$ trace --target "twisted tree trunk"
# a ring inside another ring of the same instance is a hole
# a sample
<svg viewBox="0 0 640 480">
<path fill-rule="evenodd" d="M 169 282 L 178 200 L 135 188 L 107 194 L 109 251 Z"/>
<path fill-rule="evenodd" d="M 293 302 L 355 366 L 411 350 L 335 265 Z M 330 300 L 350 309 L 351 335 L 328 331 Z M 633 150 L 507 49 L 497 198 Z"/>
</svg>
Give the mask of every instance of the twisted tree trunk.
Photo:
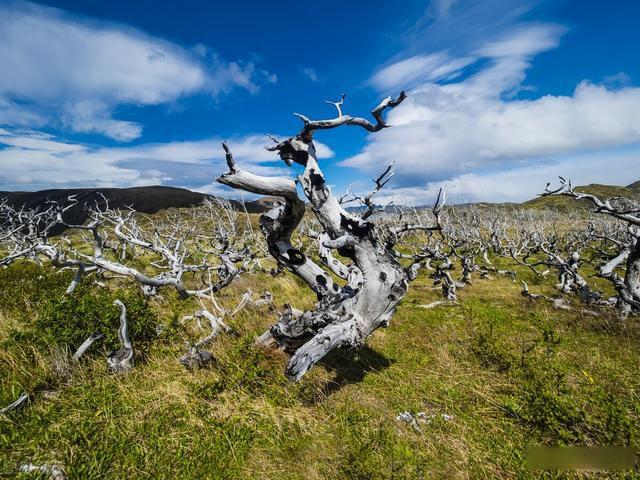
<svg viewBox="0 0 640 480">
<path fill-rule="evenodd" d="M 312 137 L 314 130 L 334 128 L 343 125 L 358 125 L 373 133 L 387 126 L 382 117 L 382 112 L 399 104 L 405 97 L 403 92 L 396 100 L 386 99 L 371 112 L 378 123 L 372 124 L 365 119 L 343 115 L 341 109 L 342 101 L 335 103 L 339 116 L 331 120 L 312 121 L 299 114 L 305 125 L 299 134 L 272 147 L 289 166 L 294 162 L 304 166 L 304 171 L 297 179 L 323 230 L 320 236 L 322 257 L 332 261 L 329 251 L 334 249 L 353 262 L 348 268 L 332 262 L 332 271 L 347 281 L 343 286 L 333 281 L 331 275 L 291 244 L 291 236 L 301 221 L 305 210 L 305 203 L 297 197 L 295 180 L 261 177 L 238 169 L 227 146 L 223 144 L 226 152 L 229 172 L 221 176 L 217 181 L 232 187 L 259 194 L 284 197 L 284 201 L 261 216 L 260 225 L 268 244 L 269 251 L 278 262 L 306 282 L 317 295 L 318 301 L 315 309 L 300 314 L 290 310 L 281 316 L 278 322 L 257 340 L 264 345 L 274 341 L 292 355 L 285 372 L 288 378 L 297 381 L 331 350 L 338 348 L 355 348 L 363 345 L 366 338 L 378 328 L 387 326 L 398 304 L 406 294 L 412 272 L 402 267 L 394 255 L 393 242 L 383 240 L 374 223 L 345 210 L 331 192 L 319 164 Z M 418 230 L 439 228 L 418 226 Z"/>
<path fill-rule="evenodd" d="M 115 300 L 113 304 L 117 306 L 121 309 L 120 322 L 120 326 L 118 332 L 119 339 L 122 345 L 122 347 L 116 351 L 108 353 L 107 358 L 107 365 L 115 372 L 122 372 L 127 371 L 133 368 L 135 363 L 133 346 L 128 334 L 127 312 L 126 307 L 120 300 Z"/>
<path fill-rule="evenodd" d="M 624 303 L 622 307 L 622 315 L 626 316 L 634 311 L 640 314 L 640 237 L 636 239 L 627 259 L 626 273 L 624 279 L 624 288 L 617 289 Z"/>
</svg>

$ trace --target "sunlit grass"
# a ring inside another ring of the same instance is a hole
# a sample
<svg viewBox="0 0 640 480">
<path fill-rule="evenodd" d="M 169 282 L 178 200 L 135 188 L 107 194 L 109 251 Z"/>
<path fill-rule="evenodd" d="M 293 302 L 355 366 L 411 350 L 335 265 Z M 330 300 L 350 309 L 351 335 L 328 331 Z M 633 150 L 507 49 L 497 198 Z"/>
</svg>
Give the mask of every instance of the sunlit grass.
<svg viewBox="0 0 640 480">
<path fill-rule="evenodd" d="M 203 334 L 192 325 L 182 329 L 177 319 L 199 307 L 194 300 L 180 301 L 172 291 L 163 292 L 164 301 L 150 303 L 156 322 L 171 327 L 144 345 L 145 360 L 124 376 L 108 373 L 101 345 L 62 378 L 50 367 L 61 344 L 46 346 L 33 326 L 38 315 L 45 311 L 38 291 L 25 290 L 19 303 L 4 301 L 0 315 L 0 402 L 7 405 L 25 390 L 42 386 L 26 409 L 0 417 L 0 472 L 13 472 L 20 461 L 63 464 L 71 478 L 256 478 L 260 479 L 393 478 L 529 478 L 523 455 L 528 444 L 629 444 L 638 447 L 640 428 L 640 351 L 637 326 L 610 318 L 581 317 L 579 312 L 554 311 L 546 302 L 534 303 L 520 296 L 521 285 L 507 278 L 479 279 L 459 292 L 460 304 L 427 310 L 419 306 L 440 298 L 423 272 L 386 329 L 377 331 L 359 352 L 339 352 L 324 360 L 296 385 L 282 376 L 287 357 L 282 353 L 255 349 L 252 339 L 275 321 L 276 311 L 250 306 L 228 321 L 240 334 L 239 338 L 222 335 L 210 347 L 217 361 L 210 369 L 188 372 L 176 361 L 185 350 L 185 341 Z M 289 301 L 299 308 L 313 306 L 313 295 L 288 273 L 274 277 L 264 274 L 242 276 L 219 294 L 219 302 L 232 309 L 245 290 L 273 292 L 278 307 Z M 431 425 L 421 424 L 422 436 L 394 417 L 404 410 L 437 414 Z M 552 291 L 553 278 L 533 287 L 544 293 Z M 13 287 L 4 284 L 3 290 L 11 294 Z M 439 414 L 453 415 L 449 422 Z"/>
</svg>

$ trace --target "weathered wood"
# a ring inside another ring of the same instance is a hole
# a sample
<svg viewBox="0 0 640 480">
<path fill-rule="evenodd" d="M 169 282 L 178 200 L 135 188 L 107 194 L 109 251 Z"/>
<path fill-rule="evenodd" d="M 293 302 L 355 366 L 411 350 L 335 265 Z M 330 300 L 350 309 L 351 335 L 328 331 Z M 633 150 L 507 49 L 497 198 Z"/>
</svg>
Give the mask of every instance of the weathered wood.
<svg viewBox="0 0 640 480">
<path fill-rule="evenodd" d="M 25 406 L 29 402 L 30 396 L 26 393 L 22 393 L 15 401 L 5 407 L 0 410 L 0 414 L 2 414 L 15 410 L 19 409 Z"/>
<path fill-rule="evenodd" d="M 127 313 L 125 305 L 119 300 L 115 300 L 113 304 L 117 306 L 121 309 L 120 324 L 118 332 L 119 339 L 122 345 L 120 349 L 110 352 L 107 356 L 107 361 L 109 368 L 115 372 L 124 372 L 133 368 L 135 363 L 133 346 L 128 334 Z"/>
<path fill-rule="evenodd" d="M 313 121 L 298 113 L 304 124 L 300 133 L 271 147 L 287 165 L 298 164 L 304 168 L 297 180 L 323 232 L 319 235 L 321 260 L 346 284 L 335 283 L 331 275 L 301 252 L 291 245 L 291 235 L 299 225 L 304 214 L 304 202 L 297 197 L 295 182 L 252 175 L 237 168 L 228 146 L 224 144 L 229 171 L 217 180 L 232 187 L 255 193 L 281 196 L 286 200 L 261 216 L 261 226 L 271 253 L 278 262 L 305 281 L 318 297 L 315 309 L 298 314 L 290 309 L 281 314 L 279 321 L 260 337 L 257 342 L 263 345 L 275 342 L 292 356 L 284 373 L 291 379 L 297 381 L 329 352 L 337 348 L 358 348 L 378 328 L 387 326 L 398 304 L 405 297 L 410 279 L 409 273 L 395 258 L 392 241 L 383 241 L 381 233 L 375 224 L 369 220 L 370 215 L 360 216 L 344 209 L 329 188 L 319 163 L 312 135 L 318 130 L 330 129 L 343 125 L 357 125 L 373 133 L 388 126 L 383 119 L 383 112 L 400 104 L 406 96 L 404 92 L 396 99 L 387 98 L 371 112 L 377 123 L 342 114 L 343 99 L 332 103 L 340 114 L 336 119 Z M 332 248 L 351 261 L 349 266 L 337 261 L 330 253 Z M 376 181 L 376 192 L 382 188 L 390 171 L 388 168 Z M 404 228 L 394 233 L 396 237 L 411 229 Z M 368 206 L 373 206 L 372 195 L 366 197 Z M 423 229 L 436 227 L 418 226 Z"/>
<path fill-rule="evenodd" d="M 205 350 L 201 350 L 194 346 L 190 348 L 189 352 L 180 357 L 179 362 L 189 370 L 193 370 L 201 368 L 205 368 L 211 364 L 215 362 L 215 358 L 211 352 Z"/>
<path fill-rule="evenodd" d="M 88 337 L 80 346 L 72 356 L 73 360 L 78 361 L 85 352 L 91 347 L 94 342 L 103 338 L 105 334 L 99 333 L 94 333 Z"/>
<path fill-rule="evenodd" d="M 585 199 L 593 205 L 595 213 L 607 215 L 626 223 L 626 229 L 629 237 L 623 242 L 606 235 L 603 237 L 617 245 L 618 251 L 614 258 L 602 265 L 598 271 L 599 276 L 612 282 L 618 294 L 617 304 L 623 319 L 630 314 L 640 314 L 640 206 L 636 204 L 631 206 L 619 205 L 615 203 L 619 198 L 602 199 L 595 195 L 575 191 L 570 181 L 560 177 L 560 187 L 551 190 L 549 182 L 542 196 L 553 195 L 562 195 L 571 197 L 577 200 Z M 614 270 L 624 262 L 627 263 L 623 280 Z"/>
<path fill-rule="evenodd" d="M 247 245 L 246 239 L 239 236 L 235 225 L 238 213 L 231 213 L 230 203 L 223 199 L 209 200 L 191 211 L 192 218 L 186 221 L 176 214 L 168 213 L 159 219 L 147 217 L 145 227 L 141 226 L 134 211 L 130 210 L 124 212 L 110 209 L 105 198 L 104 206 L 87 209 L 90 221 L 87 225 L 69 224 L 64 218 L 64 213 L 78 204 L 74 196 L 70 196 L 65 206 L 54 201 L 47 210 L 17 210 L 0 200 L 0 246 L 9 253 L 0 259 L 0 266 L 7 265 L 20 258 L 28 258 L 38 261 L 45 257 L 57 268 L 75 270 L 75 274 L 65 294 L 71 294 L 87 274 L 94 272 L 102 273 L 106 272 L 136 280 L 146 295 L 157 295 L 160 288 L 173 286 L 182 298 L 193 296 L 202 297 L 220 290 L 225 287 L 250 264 L 254 256 Z M 85 242 L 92 244 L 92 252 L 76 248 L 66 237 L 61 240 L 49 238 L 49 232 L 60 227 L 91 233 L 91 238 L 83 238 Z M 151 263 L 159 273 L 153 276 L 124 263 L 128 253 L 135 256 L 139 250 L 149 253 L 155 258 Z M 187 289 L 183 277 L 194 272 L 200 272 L 202 280 L 209 279 L 200 289 Z M 107 245 L 104 229 L 111 226 L 117 243 Z M 213 233 L 197 230 L 198 225 L 214 224 Z M 107 255 L 109 249 L 117 255 Z M 218 266 L 212 257 L 217 257 Z"/>
<path fill-rule="evenodd" d="M 52 480 L 67 480 L 67 476 L 63 468 L 57 465 L 53 464 L 42 464 L 38 465 L 31 463 L 27 463 L 20 466 L 19 471 L 25 473 L 32 473 L 36 472 L 40 474 L 48 476 Z"/>
</svg>

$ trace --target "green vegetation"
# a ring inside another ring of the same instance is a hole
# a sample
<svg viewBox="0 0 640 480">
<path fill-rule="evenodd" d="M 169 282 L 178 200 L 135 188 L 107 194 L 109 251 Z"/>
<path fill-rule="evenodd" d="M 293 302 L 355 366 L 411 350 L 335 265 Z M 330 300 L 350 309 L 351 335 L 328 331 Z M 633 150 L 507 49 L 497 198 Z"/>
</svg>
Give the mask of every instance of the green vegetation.
<svg viewBox="0 0 640 480">
<path fill-rule="evenodd" d="M 128 284 L 100 287 L 87 282 L 71 296 L 63 295 L 70 275 L 22 262 L 0 271 L 0 405 L 9 404 L 24 391 L 35 392 L 31 403 L 24 409 L 0 416 L 0 472 L 14 472 L 20 461 L 60 463 L 72 478 L 124 478 L 128 479 L 223 478 L 291 479 L 532 478 L 540 477 L 525 470 L 526 445 L 640 445 L 640 334 L 633 321 L 623 324 L 612 318 L 581 317 L 578 312 L 557 311 L 521 297 L 520 285 L 505 278 L 481 279 L 459 292 L 460 305 L 426 310 L 419 306 L 439 298 L 424 275 L 414 283 L 388 329 L 378 331 L 360 352 L 336 352 L 296 384 L 288 382 L 281 374 L 287 359 L 283 353 L 254 349 L 251 340 L 274 321 L 275 311 L 248 307 L 230 322 L 240 336 L 221 335 L 211 346 L 217 362 L 210 368 L 188 373 L 176 360 L 185 350 L 185 340 L 197 339 L 203 332 L 181 326 L 177 319 L 198 307 L 195 300 L 179 301 L 170 290 L 162 301 L 148 301 Z M 220 294 L 220 303 L 231 307 L 248 287 L 256 291 L 269 288 L 279 306 L 294 298 L 296 307 L 312 306 L 313 298 L 291 275 L 241 277 Z M 145 356 L 132 372 L 118 376 L 107 371 L 103 350 L 113 348 L 119 311 L 110 304 L 119 297 L 129 306 L 133 343 Z M 95 345 L 78 365 L 72 365 L 64 354 L 97 329 L 111 336 Z M 394 417 L 404 410 L 437 415 L 429 425 L 421 424 L 422 435 Z M 634 478 L 634 472 L 619 472 L 619 478 Z M 533 285 L 529 271 L 518 272 Z M 535 289 L 552 291 L 546 281 Z M 561 472 L 544 478 L 566 478 Z M 445 413 L 454 416 L 449 422 L 440 416 Z"/>
<path fill-rule="evenodd" d="M 527 201 L 521 204 L 522 207 L 542 210 L 549 209 L 564 212 L 580 209 L 585 209 L 593 207 L 590 201 L 584 200 L 577 201 L 569 197 L 553 195 L 555 196 L 538 197 Z M 592 184 L 585 186 L 576 187 L 575 191 L 595 195 L 603 199 L 615 197 L 624 197 L 632 199 L 640 199 L 640 181 L 624 187 L 596 184 Z"/>
</svg>

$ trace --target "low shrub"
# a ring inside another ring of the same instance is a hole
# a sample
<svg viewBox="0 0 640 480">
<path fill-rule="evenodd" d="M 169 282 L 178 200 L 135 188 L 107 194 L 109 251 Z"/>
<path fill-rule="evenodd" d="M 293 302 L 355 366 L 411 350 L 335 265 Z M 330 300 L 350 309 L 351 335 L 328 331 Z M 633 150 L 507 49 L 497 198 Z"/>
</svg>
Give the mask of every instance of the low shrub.
<svg viewBox="0 0 640 480">
<path fill-rule="evenodd" d="M 14 264 L 7 268 L 0 270 L 0 310 L 18 320 L 21 328 L 16 329 L 9 334 L 8 343 L 29 343 L 73 349 L 77 348 L 89 335 L 95 332 L 104 333 L 104 345 L 109 349 L 119 347 L 118 333 L 120 309 L 112 303 L 119 298 L 127 308 L 128 329 L 130 337 L 135 344 L 143 345 L 156 336 L 155 316 L 147 300 L 139 290 L 131 287 L 114 290 L 98 287 L 87 281 L 82 283 L 70 294 L 64 294 L 73 276 L 72 271 L 61 271 L 27 261 Z"/>
<path fill-rule="evenodd" d="M 93 331 L 106 335 L 103 342 L 108 349 L 119 348 L 118 331 L 120 320 L 120 309 L 112 303 L 117 299 L 121 300 L 127 308 L 128 333 L 135 346 L 143 345 L 156 337 L 155 316 L 143 294 L 130 288 L 112 291 L 105 288 L 95 288 L 87 284 L 80 284 L 72 294 L 52 299 L 43 305 L 33 325 L 48 341 L 58 345 L 66 345 L 76 349 Z"/>
</svg>

